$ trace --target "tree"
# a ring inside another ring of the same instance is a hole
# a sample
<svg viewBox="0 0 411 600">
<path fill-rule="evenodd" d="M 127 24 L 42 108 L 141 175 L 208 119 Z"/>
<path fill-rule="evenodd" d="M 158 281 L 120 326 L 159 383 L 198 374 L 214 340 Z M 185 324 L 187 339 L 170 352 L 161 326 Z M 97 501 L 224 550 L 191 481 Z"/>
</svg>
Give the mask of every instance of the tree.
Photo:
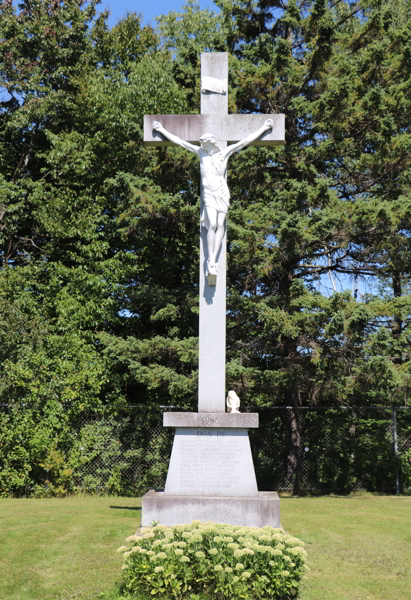
<svg viewBox="0 0 411 600">
<path fill-rule="evenodd" d="M 227 385 L 249 406 L 293 406 L 290 424 L 289 475 L 297 481 L 300 447 L 299 407 L 312 405 L 399 404 L 410 401 L 410 301 L 407 287 L 410 274 L 410 40 L 408 0 L 364 0 L 360 2 L 313 0 L 216 1 L 220 14 L 202 10 L 190 0 L 182 12 L 161 17 L 158 31 L 141 27 L 139 17 L 131 14 L 109 31 L 106 13 L 95 19 L 95 2 L 25 0 L 18 15 L 8 1 L 0 4 L 3 60 L 0 72 L 3 95 L 0 116 L 1 133 L 0 280 L 2 298 L 1 377 L 0 397 L 19 426 L 15 429 L 22 451 L 6 473 L 17 473 L 19 463 L 26 476 L 13 484 L 15 493 L 29 493 L 40 478 L 53 439 L 55 452 L 70 452 L 69 431 L 87 411 L 111 413 L 116 419 L 137 404 L 147 420 L 168 403 L 195 410 L 197 385 L 199 176 L 195 158 L 177 148 L 155 150 L 142 146 L 143 114 L 199 112 L 200 51 L 229 51 L 229 111 L 234 112 L 286 113 L 285 149 L 250 148 L 231 160 L 228 180 L 232 196 L 228 234 Z M 348 292 L 320 293 L 321 284 L 330 271 L 336 277 L 368 277 L 385 290 L 354 298 Z M 7 448 L 17 445 L 12 434 Z M 31 476 L 27 465 L 37 465 Z"/>
</svg>

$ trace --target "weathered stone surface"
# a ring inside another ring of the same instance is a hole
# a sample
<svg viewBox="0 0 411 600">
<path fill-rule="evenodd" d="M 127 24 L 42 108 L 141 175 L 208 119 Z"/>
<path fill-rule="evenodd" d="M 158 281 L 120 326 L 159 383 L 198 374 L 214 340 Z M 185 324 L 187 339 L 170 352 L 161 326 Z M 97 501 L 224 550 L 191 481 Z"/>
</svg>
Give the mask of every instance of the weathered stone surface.
<svg viewBox="0 0 411 600">
<path fill-rule="evenodd" d="M 256 496 L 258 492 L 247 429 L 223 428 L 177 428 L 175 436 L 165 488 L 165 495 L 244 496 Z"/>
<path fill-rule="evenodd" d="M 153 121 L 159 121 L 165 129 L 177 135 L 182 139 L 195 144 L 199 144 L 199 138 L 206 132 L 213 133 L 217 141 L 225 141 L 229 144 L 235 143 L 251 134 L 262 126 L 267 119 L 273 119 L 273 128 L 264 133 L 261 139 L 254 141 L 249 145 L 258 146 L 282 146 L 284 142 L 284 135 L 285 119 L 284 115 L 272 114 L 233 114 L 229 115 L 213 114 L 202 114 L 200 115 L 144 115 L 144 139 L 145 145 L 162 146 L 170 146 L 174 144 L 163 137 L 160 133 L 153 130 Z M 218 95 L 219 99 L 226 97 Z"/>
<path fill-rule="evenodd" d="M 167 495 L 163 492 L 149 491 L 142 499 L 142 511 L 141 526 L 150 526 L 153 521 L 158 521 L 162 524 L 168 526 L 190 523 L 194 520 L 208 521 L 255 527 L 262 527 L 266 526 L 281 527 L 280 520 L 280 500 L 276 492 L 260 492 L 257 496 L 249 497 L 231 497 L 175 496 Z"/>
<path fill-rule="evenodd" d="M 228 53 L 223 52 L 221 53 L 214 52 L 210 53 L 201 53 L 201 78 L 208 77 L 216 78 L 221 81 L 228 81 Z M 200 110 L 201 114 L 228 114 L 228 92 L 224 95 L 206 92 L 201 94 L 201 103 Z M 217 140 L 224 140 L 225 138 L 216 137 Z"/>
<path fill-rule="evenodd" d="M 225 231 L 218 258 L 218 276 L 207 275 L 207 240 L 208 230 L 200 226 L 200 271 L 199 353 L 198 411 L 210 413 L 215 412 L 225 413 L 225 392 L 226 328 L 226 262 L 227 222 L 224 223 Z M 201 53 L 201 75 L 228 80 L 228 53 L 213 53 Z M 201 116 L 218 114 L 223 116 L 228 113 L 228 94 L 201 93 Z M 227 144 L 217 131 L 215 137 L 221 148 L 225 148 Z M 203 133 L 209 130 L 204 129 Z"/>
<path fill-rule="evenodd" d="M 259 424 L 259 417 L 258 413 L 228 413 L 214 412 L 206 413 L 170 412 L 163 414 L 163 424 L 165 427 L 216 428 L 258 428 Z"/>
<path fill-rule="evenodd" d="M 207 230 L 201 226 L 200 254 L 199 341 L 199 372 L 198 395 L 198 412 L 216 412 L 225 413 L 225 398 L 226 394 L 225 381 L 226 346 L 226 243 L 227 237 L 226 232 L 223 238 L 218 259 L 218 275 L 213 285 L 210 284 L 206 275 L 207 267 Z"/>
</svg>

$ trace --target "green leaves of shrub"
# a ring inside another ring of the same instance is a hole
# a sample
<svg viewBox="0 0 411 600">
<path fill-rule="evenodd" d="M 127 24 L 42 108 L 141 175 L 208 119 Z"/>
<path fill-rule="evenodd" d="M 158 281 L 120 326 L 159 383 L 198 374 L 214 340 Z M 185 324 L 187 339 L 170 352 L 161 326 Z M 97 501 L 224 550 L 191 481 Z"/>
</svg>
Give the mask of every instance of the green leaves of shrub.
<svg viewBox="0 0 411 600">
<path fill-rule="evenodd" d="M 218 599 L 231 598 L 248 598 L 281 600 L 297 594 L 307 568 L 305 564 L 306 554 L 303 542 L 287 534 L 283 530 L 270 527 L 255 528 L 195 521 L 191 524 L 168 527 L 160 525 L 150 528 L 142 528 L 140 534 L 127 538 L 128 546 L 122 546 L 117 550 L 124 553 L 124 587 L 131 595 L 136 593 L 182 598 L 200 595 L 216 595 Z"/>
</svg>

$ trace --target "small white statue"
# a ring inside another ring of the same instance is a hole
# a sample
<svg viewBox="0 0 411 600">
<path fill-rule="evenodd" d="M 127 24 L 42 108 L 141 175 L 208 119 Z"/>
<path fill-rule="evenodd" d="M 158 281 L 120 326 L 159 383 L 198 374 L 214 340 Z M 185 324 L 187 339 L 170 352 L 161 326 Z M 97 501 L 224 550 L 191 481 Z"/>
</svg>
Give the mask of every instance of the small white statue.
<svg viewBox="0 0 411 600">
<path fill-rule="evenodd" d="M 169 132 L 157 121 L 153 121 L 153 129 L 161 134 L 172 142 L 196 154 L 200 159 L 200 169 L 202 188 L 202 208 L 200 222 L 207 230 L 207 248 L 208 252 L 207 269 L 207 274 L 217 276 L 217 261 L 224 235 L 225 220 L 230 201 L 230 194 L 226 180 L 227 163 L 230 156 L 248 145 L 262 136 L 265 132 L 273 127 L 273 119 L 267 119 L 264 125 L 241 141 L 229 146 L 223 150 L 217 145 L 214 134 L 206 133 L 199 139 L 201 145 L 199 147 L 188 142 Z"/>
<path fill-rule="evenodd" d="M 229 413 L 240 413 L 239 409 L 240 405 L 240 400 L 238 396 L 235 391 L 232 390 L 228 392 L 227 400 L 226 398 L 227 409 Z"/>
</svg>

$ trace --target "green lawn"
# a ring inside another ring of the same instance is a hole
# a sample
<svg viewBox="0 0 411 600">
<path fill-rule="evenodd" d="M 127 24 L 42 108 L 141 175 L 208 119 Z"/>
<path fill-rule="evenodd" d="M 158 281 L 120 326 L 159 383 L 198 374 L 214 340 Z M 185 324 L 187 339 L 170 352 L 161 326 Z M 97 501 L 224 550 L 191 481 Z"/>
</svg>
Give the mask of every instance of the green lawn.
<svg viewBox="0 0 411 600">
<path fill-rule="evenodd" d="M 139 500 L 127 498 L 72 497 L 66 499 L 28 500 L 0 499 L 0 600 L 96 600 L 99 593 L 109 591 L 121 577 L 121 556 L 114 551 L 123 543 L 125 537 L 134 533 L 139 522 Z M 369 495 L 356 495 L 351 497 L 281 498 L 282 523 L 287 531 L 305 541 L 311 571 L 300 596 L 301 600 L 411 600 L 411 497 L 381 497 Z"/>
</svg>

